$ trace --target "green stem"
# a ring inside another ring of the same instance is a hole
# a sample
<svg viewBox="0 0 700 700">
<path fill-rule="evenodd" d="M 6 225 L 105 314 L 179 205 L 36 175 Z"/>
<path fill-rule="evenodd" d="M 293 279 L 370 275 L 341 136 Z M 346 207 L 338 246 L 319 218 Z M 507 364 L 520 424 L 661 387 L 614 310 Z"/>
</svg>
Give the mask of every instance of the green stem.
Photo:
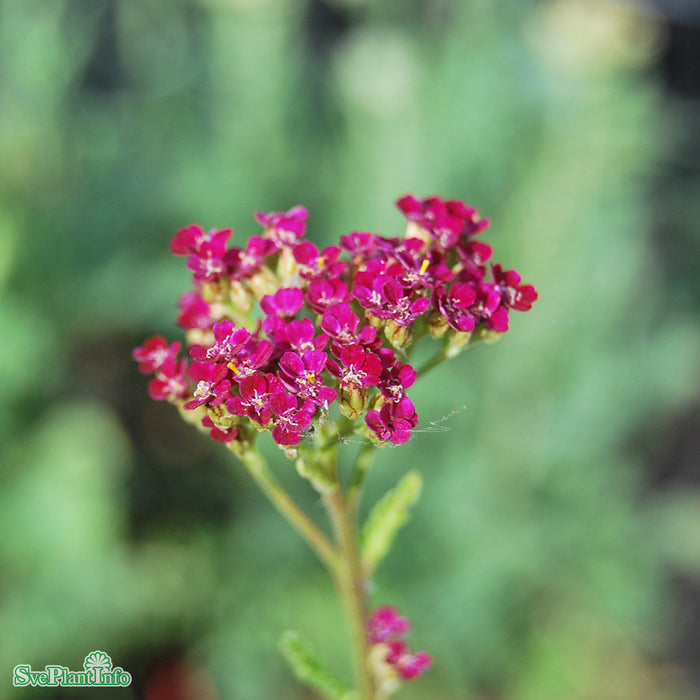
<svg viewBox="0 0 700 700">
<path fill-rule="evenodd" d="M 358 686 L 361 700 L 374 700 L 375 694 L 373 679 L 368 666 L 368 657 L 369 649 L 366 628 L 366 621 L 368 617 L 366 587 L 366 580 L 362 569 L 358 539 L 358 531 L 355 508 L 349 501 L 342 490 L 325 495 L 324 499 L 341 553 L 342 564 L 335 573 L 336 586 L 341 596 L 350 627 Z"/>
<path fill-rule="evenodd" d="M 348 501 L 353 507 L 357 506 L 363 482 L 366 475 L 373 463 L 376 455 L 375 449 L 376 447 L 373 443 L 367 442 L 361 446 L 356 459 L 354 472 L 348 488 Z"/>
<path fill-rule="evenodd" d="M 240 458 L 249 473 L 261 489 L 277 509 L 306 541 L 329 570 L 336 575 L 341 568 L 341 560 L 338 552 L 321 529 L 313 522 L 284 489 L 269 468 L 265 460 L 257 451 L 247 451 Z"/>
</svg>

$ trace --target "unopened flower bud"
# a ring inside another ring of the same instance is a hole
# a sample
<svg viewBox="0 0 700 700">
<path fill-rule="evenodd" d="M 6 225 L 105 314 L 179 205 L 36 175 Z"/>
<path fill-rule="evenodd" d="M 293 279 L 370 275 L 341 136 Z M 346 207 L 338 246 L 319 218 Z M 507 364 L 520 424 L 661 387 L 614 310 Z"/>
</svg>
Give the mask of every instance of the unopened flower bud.
<svg viewBox="0 0 700 700">
<path fill-rule="evenodd" d="M 493 344 L 499 341 L 502 334 L 491 329 L 485 324 L 480 324 L 476 329 L 473 335 L 471 342 L 475 342 L 479 340 L 487 344 Z"/>
<path fill-rule="evenodd" d="M 367 411 L 369 400 L 369 393 L 368 389 L 349 385 L 349 386 L 341 388 L 339 400 L 339 408 L 342 414 L 348 418 L 354 420 Z"/>
<path fill-rule="evenodd" d="M 461 332 L 451 330 L 447 337 L 444 352 L 446 358 L 451 359 L 460 354 L 468 345 L 472 336 L 472 332 Z"/>
<path fill-rule="evenodd" d="M 239 280 L 231 279 L 230 284 L 229 296 L 232 304 L 237 311 L 247 314 L 252 310 L 254 302 L 254 297 Z"/>
<path fill-rule="evenodd" d="M 266 295 L 271 295 L 275 293 L 279 287 L 278 279 L 268 268 L 263 267 L 251 276 L 248 281 L 249 286 L 257 298 L 261 298 Z"/>
<path fill-rule="evenodd" d="M 400 325 L 390 319 L 386 323 L 384 331 L 386 337 L 393 347 L 400 349 L 405 348 L 412 344 L 414 337 L 413 325 Z"/>
<path fill-rule="evenodd" d="M 431 310 L 424 318 L 425 326 L 430 336 L 434 338 L 439 338 L 443 337 L 449 328 L 449 325 L 445 317 L 435 310 Z"/>
<path fill-rule="evenodd" d="M 227 298 L 227 285 L 225 279 L 215 279 L 213 280 L 202 283 L 201 290 L 201 296 L 203 300 L 211 304 L 217 302 L 224 302 Z"/>
</svg>

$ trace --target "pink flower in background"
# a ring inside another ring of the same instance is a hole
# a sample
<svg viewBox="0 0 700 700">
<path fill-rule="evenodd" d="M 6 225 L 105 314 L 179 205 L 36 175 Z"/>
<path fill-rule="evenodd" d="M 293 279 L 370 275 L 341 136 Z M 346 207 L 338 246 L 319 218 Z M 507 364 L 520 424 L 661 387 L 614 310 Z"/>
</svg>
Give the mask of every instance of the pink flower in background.
<svg viewBox="0 0 700 700">
<path fill-rule="evenodd" d="M 396 609 L 392 607 L 380 607 L 374 611 L 368 622 L 368 642 L 374 646 L 382 646 L 385 651 L 383 661 L 393 667 L 400 677 L 406 680 L 416 679 L 432 665 L 432 657 L 426 652 L 412 652 L 403 638 L 410 630 L 410 622 L 405 618 L 401 617 Z"/>
<path fill-rule="evenodd" d="M 170 244 L 170 249 L 173 254 L 180 256 L 188 256 L 192 254 L 199 254 L 204 250 L 205 246 L 209 246 L 212 251 L 221 251 L 221 255 L 225 251 L 226 243 L 232 234 L 232 229 L 213 230 L 208 233 L 199 225 L 194 224 L 180 230 L 172 240 Z"/>
<path fill-rule="evenodd" d="M 405 618 L 401 617 L 397 609 L 389 606 L 375 608 L 367 623 L 368 631 L 368 636 L 370 644 L 375 644 L 384 643 L 409 632 L 411 627 L 410 622 Z"/>
</svg>

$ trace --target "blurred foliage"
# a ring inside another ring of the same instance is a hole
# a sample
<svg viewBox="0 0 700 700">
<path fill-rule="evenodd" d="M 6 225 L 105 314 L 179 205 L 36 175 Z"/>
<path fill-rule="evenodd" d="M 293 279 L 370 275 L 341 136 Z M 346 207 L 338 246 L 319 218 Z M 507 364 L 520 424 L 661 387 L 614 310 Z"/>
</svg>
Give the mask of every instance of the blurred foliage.
<svg viewBox="0 0 700 700">
<path fill-rule="evenodd" d="M 541 300 L 496 347 L 479 349 L 437 370 L 414 394 L 424 430 L 405 448 L 383 450 L 369 479 L 367 510 L 411 465 L 424 474 L 424 496 L 376 579 L 374 602 L 398 605 L 414 622 L 413 645 L 435 655 L 435 668 L 401 697 L 525 700 L 685 700 L 694 696 L 688 672 L 669 659 L 676 618 L 668 585 L 674 571 L 696 579 L 700 570 L 700 496 L 696 490 L 649 492 L 640 443 L 697 396 L 699 350 L 695 265 L 677 250 L 697 251 L 697 200 L 656 184 L 683 117 L 671 112 L 649 69 L 664 40 L 658 25 L 626 4 L 577 0 L 468 0 L 0 0 L 0 308 L 0 464 L 0 630 L 0 665 L 59 663 L 77 667 L 92 649 L 104 649 L 136 679 L 119 697 L 155 698 L 165 656 L 192 668 L 186 698 L 305 698 L 276 653 L 276 637 L 287 627 L 303 629 L 328 664 L 350 677 L 340 608 L 320 567 L 222 451 L 182 424 L 169 406 L 148 404 L 144 379 L 130 365 L 130 349 L 143 336 L 163 331 L 175 338 L 174 303 L 189 277 L 166 250 L 173 231 L 194 220 L 208 227 L 234 226 L 239 242 L 256 231 L 252 210 L 281 210 L 300 202 L 311 208 L 310 238 L 324 244 L 353 229 L 398 234 L 403 225 L 391 202 L 406 192 L 465 198 L 495 222 L 490 235 L 499 259 L 537 285 Z M 671 217 L 694 244 L 666 247 L 651 239 L 655 220 Z M 320 520 L 321 508 L 280 457 L 280 476 Z"/>
</svg>

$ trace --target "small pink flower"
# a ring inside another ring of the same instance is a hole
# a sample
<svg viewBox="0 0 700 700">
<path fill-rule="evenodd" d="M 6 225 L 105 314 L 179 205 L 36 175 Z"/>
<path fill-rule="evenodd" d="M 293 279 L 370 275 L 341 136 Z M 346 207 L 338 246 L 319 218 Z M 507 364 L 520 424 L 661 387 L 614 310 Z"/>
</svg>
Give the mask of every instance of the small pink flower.
<svg viewBox="0 0 700 700">
<path fill-rule="evenodd" d="M 199 362 L 225 362 L 233 360 L 241 349 L 250 339 L 250 333 L 244 328 L 237 328 L 233 322 L 226 320 L 215 324 L 212 329 L 215 339 L 214 344 L 209 347 L 195 345 L 190 348 L 190 357 Z"/>
<path fill-rule="evenodd" d="M 295 395 L 283 393 L 274 393 L 270 399 L 270 408 L 272 412 L 274 425 L 272 435 L 276 443 L 285 446 L 290 446 L 298 444 L 304 432 L 308 429 L 311 423 L 315 409 L 313 402 L 309 401 L 304 401 L 299 405 L 298 399 Z"/>
<path fill-rule="evenodd" d="M 264 236 L 275 242 L 278 248 L 292 245 L 306 233 L 306 221 L 308 217 L 308 212 L 304 206 L 296 206 L 285 212 L 279 212 L 269 213 L 255 212 L 255 220 L 265 228 Z"/>
<path fill-rule="evenodd" d="M 187 369 L 187 361 L 184 359 L 177 363 L 167 364 L 163 366 L 154 379 L 149 382 L 148 387 L 149 396 L 154 400 L 160 400 L 175 401 L 183 398 L 188 394 L 189 383 L 186 377 Z"/>
<path fill-rule="evenodd" d="M 271 295 L 267 295 L 262 298 L 260 304 L 262 310 L 269 316 L 277 316 L 283 318 L 290 318 L 295 316 L 302 309 L 304 302 L 304 296 L 302 290 L 298 288 L 283 288 Z"/>
<path fill-rule="evenodd" d="M 223 259 L 228 268 L 231 278 L 239 280 L 249 277 L 261 268 L 264 263 L 266 258 L 276 252 L 277 248 L 274 242 L 261 236 L 252 236 L 248 241 L 245 250 L 237 248 L 232 248 L 227 251 Z"/>
<path fill-rule="evenodd" d="M 514 270 L 503 272 L 501 265 L 496 264 L 492 266 L 492 270 L 494 281 L 501 293 L 503 302 L 507 307 L 520 311 L 526 311 L 531 309 L 533 303 L 537 300 L 538 295 L 533 285 L 522 285 L 521 276 Z"/>
<path fill-rule="evenodd" d="M 201 421 L 203 426 L 210 429 L 210 434 L 211 438 L 218 442 L 227 443 L 232 441 L 238 436 L 238 429 L 234 426 L 227 428 L 220 427 L 215 425 L 209 416 L 205 416 Z"/>
<path fill-rule="evenodd" d="M 375 410 L 369 411 L 365 417 L 366 424 L 371 429 L 378 439 L 384 442 L 388 441 L 394 444 L 403 444 L 410 440 L 412 430 L 417 423 L 418 419 L 413 403 L 407 396 L 396 403 L 388 402 L 383 405 L 379 411 Z"/>
<path fill-rule="evenodd" d="M 350 296 L 348 292 L 347 285 L 341 280 L 337 278 L 321 278 L 312 280 L 309 285 L 306 296 L 307 300 L 313 311 L 319 314 L 323 314 L 327 309 L 336 304 L 347 302 Z"/>
<path fill-rule="evenodd" d="M 371 258 L 376 249 L 377 242 L 375 235 L 367 232 L 354 232 L 348 235 L 344 235 L 340 237 L 340 245 L 345 251 L 349 252 L 354 259 L 365 261 Z"/>
<path fill-rule="evenodd" d="M 405 618 L 401 617 L 397 609 L 390 606 L 383 606 L 375 609 L 372 614 L 367 623 L 369 641 L 371 645 L 387 642 L 410 631 L 411 626 L 409 621 Z"/>
<path fill-rule="evenodd" d="M 300 355 L 310 350 L 323 350 L 326 346 L 329 340 L 328 336 L 324 334 L 315 335 L 316 330 L 312 320 L 305 318 L 300 320 L 295 319 L 286 324 L 284 331 L 285 340 L 290 350 Z"/>
<path fill-rule="evenodd" d="M 189 375 L 197 384 L 191 400 L 184 404 L 183 408 L 191 410 L 205 403 L 213 407 L 218 405 L 225 400 L 231 387 L 231 382 L 227 379 L 228 369 L 225 364 L 193 362 L 189 370 Z"/>
<path fill-rule="evenodd" d="M 173 368 L 177 362 L 177 355 L 181 346 L 181 342 L 175 342 L 169 345 L 163 336 L 155 336 L 144 342 L 143 345 L 135 349 L 132 354 L 134 360 L 139 363 L 138 367 L 141 372 L 145 374 L 150 374 L 164 367 L 169 367 Z"/>
<path fill-rule="evenodd" d="M 194 224 L 180 230 L 172 240 L 170 244 L 170 250 L 174 255 L 183 256 L 187 256 L 193 254 L 200 254 L 206 244 L 212 246 L 212 250 L 221 251 L 222 256 L 226 246 L 226 243 L 232 234 L 232 229 L 213 230 L 208 233 L 205 232 L 201 226 Z"/>
<path fill-rule="evenodd" d="M 433 292 L 433 303 L 454 330 L 462 332 L 471 332 L 476 324 L 476 320 L 470 308 L 475 301 L 477 296 L 475 289 L 470 285 L 462 282 L 455 282 L 447 293 L 443 287 L 436 287 Z"/>
<path fill-rule="evenodd" d="M 378 385 L 383 368 L 380 360 L 374 353 L 367 351 L 359 345 L 343 346 L 340 351 L 340 364 L 332 359 L 328 361 L 328 368 L 331 374 L 339 379 L 341 387 L 365 388 Z"/>
<path fill-rule="evenodd" d="M 405 680 L 415 679 L 428 669 L 432 664 L 432 659 L 430 655 L 423 651 L 412 653 L 403 637 L 410 629 L 410 622 L 399 615 L 398 611 L 392 607 L 380 607 L 374 611 L 368 622 L 368 641 L 373 646 L 381 645 L 385 652 L 384 661 L 395 669 L 398 674 Z"/>
<path fill-rule="evenodd" d="M 432 666 L 432 658 L 427 652 L 419 652 L 411 653 L 406 643 L 400 640 L 396 640 L 388 643 L 389 648 L 385 661 L 395 668 L 404 680 L 411 680 L 418 677 Z"/>
<path fill-rule="evenodd" d="M 295 246 L 293 252 L 294 258 L 298 265 L 299 274 L 302 279 L 308 280 L 331 277 L 338 277 L 342 275 L 347 263 L 337 261 L 342 250 L 337 246 L 329 246 L 319 253 L 318 248 L 312 243 L 307 240 Z"/>
<path fill-rule="evenodd" d="M 280 370 L 278 374 L 279 378 L 289 391 L 298 394 L 300 398 L 311 401 L 315 404 L 321 406 L 326 406 L 337 398 L 337 393 L 335 389 L 325 386 L 321 375 L 326 366 L 327 356 L 323 351 L 312 350 L 304 353 L 301 357 L 293 352 L 285 352 L 279 362 Z"/>
<path fill-rule="evenodd" d="M 383 396 L 391 402 L 398 403 L 407 396 L 406 392 L 414 383 L 417 377 L 417 371 L 409 364 L 397 363 L 392 353 L 393 360 L 391 365 L 384 367 L 380 378 L 379 387 Z"/>
<path fill-rule="evenodd" d="M 328 308 L 322 316 L 321 327 L 324 332 L 340 345 L 346 345 L 359 343 L 363 345 L 371 344 L 376 337 L 376 328 L 367 325 L 358 332 L 360 320 L 347 303 L 339 303 Z"/>
<path fill-rule="evenodd" d="M 243 379 L 238 385 L 239 396 L 231 397 L 226 403 L 226 407 L 231 414 L 237 416 L 247 416 L 252 420 L 262 425 L 268 424 L 271 418 L 270 403 L 273 394 L 284 393 L 284 388 L 278 378 L 271 374 L 264 375 L 257 373 Z"/>
<path fill-rule="evenodd" d="M 190 291 L 182 295 L 178 303 L 180 313 L 177 318 L 177 324 L 186 330 L 199 329 L 203 330 L 209 328 L 212 322 L 210 305 L 205 301 L 195 292 Z"/>
</svg>

